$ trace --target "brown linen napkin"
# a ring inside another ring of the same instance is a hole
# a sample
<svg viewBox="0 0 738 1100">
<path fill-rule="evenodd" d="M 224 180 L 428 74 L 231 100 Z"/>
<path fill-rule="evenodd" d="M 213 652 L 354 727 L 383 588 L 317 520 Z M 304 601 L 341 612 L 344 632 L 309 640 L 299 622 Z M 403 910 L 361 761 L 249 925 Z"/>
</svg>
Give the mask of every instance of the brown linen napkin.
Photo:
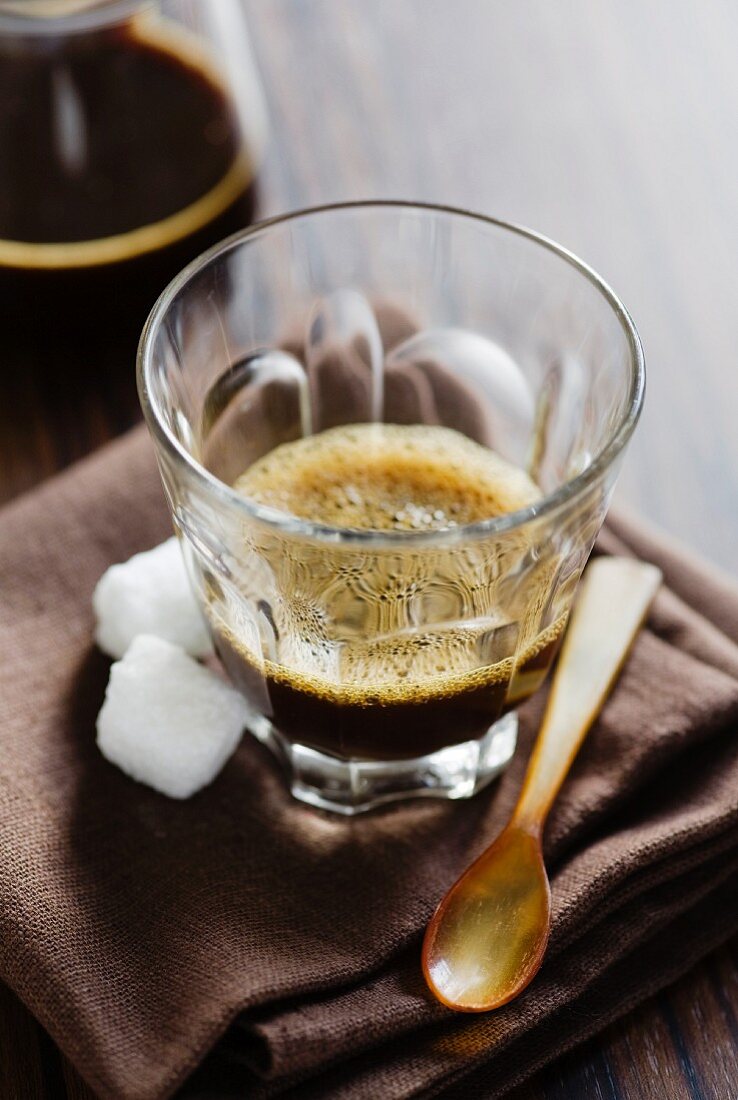
<svg viewBox="0 0 738 1100">
<path fill-rule="evenodd" d="M 100 757 L 94 743 L 94 721 L 104 690 L 109 663 L 92 647 L 91 592 L 104 567 L 166 537 L 169 525 L 149 443 L 139 430 L 0 512 L 0 845 L 0 976 L 19 993 L 101 1097 L 146 1100 L 172 1095 L 225 1031 L 226 1037 L 181 1091 L 186 1096 L 407 1097 L 439 1093 L 496 1095 L 669 980 L 738 926 L 738 593 L 724 580 L 632 521 L 614 520 L 602 547 L 643 554 L 661 566 L 668 581 L 603 716 L 592 731 L 552 813 L 545 843 L 553 878 L 554 923 L 550 951 L 538 979 L 516 1003 L 485 1017 L 457 1017 L 428 1001 L 417 969 L 420 933 L 443 890 L 497 832 L 514 801 L 543 700 L 534 698 L 523 711 L 520 752 L 501 782 L 466 803 L 414 802 L 347 822 L 293 802 L 270 755 L 249 737 L 212 786 L 186 803 L 173 802 L 129 780 Z"/>
</svg>

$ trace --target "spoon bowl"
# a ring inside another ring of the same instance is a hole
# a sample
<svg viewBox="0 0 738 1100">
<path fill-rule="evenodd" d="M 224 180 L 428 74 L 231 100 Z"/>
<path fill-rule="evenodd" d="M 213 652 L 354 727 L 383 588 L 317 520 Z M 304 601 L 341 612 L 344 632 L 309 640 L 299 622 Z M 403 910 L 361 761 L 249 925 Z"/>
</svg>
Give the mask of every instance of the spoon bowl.
<svg viewBox="0 0 738 1100">
<path fill-rule="evenodd" d="M 547 944 L 550 919 L 550 889 L 543 862 L 539 838 L 527 830 L 511 823 L 458 881 L 443 911 L 438 910 L 427 931 L 423 959 L 425 977 L 436 997 L 448 1006 L 460 1011 L 477 1012 L 499 1007 L 512 999 L 522 991 L 538 970 Z"/>
</svg>

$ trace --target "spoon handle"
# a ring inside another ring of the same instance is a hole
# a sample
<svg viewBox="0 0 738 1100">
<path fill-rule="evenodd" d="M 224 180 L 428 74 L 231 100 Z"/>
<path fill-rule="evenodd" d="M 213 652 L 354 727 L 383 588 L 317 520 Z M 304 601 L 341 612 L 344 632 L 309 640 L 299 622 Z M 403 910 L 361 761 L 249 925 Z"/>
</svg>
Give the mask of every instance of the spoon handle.
<svg viewBox="0 0 738 1100">
<path fill-rule="evenodd" d="M 661 571 L 654 566 L 626 558 L 604 557 L 593 561 L 586 571 L 563 645 L 542 725 L 532 754 L 514 816 L 515 824 L 529 831 L 538 833 L 586 734 L 597 716 L 622 666 L 662 579 Z"/>
</svg>

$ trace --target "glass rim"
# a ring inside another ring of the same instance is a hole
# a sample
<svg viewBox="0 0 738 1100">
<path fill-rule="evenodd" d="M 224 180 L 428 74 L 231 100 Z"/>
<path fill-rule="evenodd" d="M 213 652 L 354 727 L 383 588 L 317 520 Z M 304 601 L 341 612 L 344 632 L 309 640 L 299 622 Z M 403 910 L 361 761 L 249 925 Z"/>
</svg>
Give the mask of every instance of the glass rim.
<svg viewBox="0 0 738 1100">
<path fill-rule="evenodd" d="M 0 33 L 34 36 L 76 34 L 127 20 L 140 11 L 153 6 L 153 0 L 88 0 L 84 2 L 67 0 L 68 10 L 63 10 L 63 4 L 50 4 L 48 0 L 0 0 Z"/>
<path fill-rule="evenodd" d="M 156 444 L 176 463 L 183 464 L 194 479 L 207 492 L 244 515 L 286 535 L 301 536 L 326 542 L 384 546 L 433 545 L 506 533 L 553 514 L 574 499 L 581 498 L 611 466 L 630 439 L 641 412 L 645 389 L 645 362 L 640 338 L 630 314 L 610 286 L 588 265 L 576 255 L 544 235 L 514 223 L 448 205 L 402 200 L 385 199 L 341 202 L 303 208 L 265 219 L 220 241 L 187 265 L 166 287 L 154 305 L 144 325 L 137 352 L 137 386 L 145 420 Z M 338 527 L 307 520 L 248 499 L 211 473 L 182 445 L 165 422 L 151 392 L 149 381 L 153 367 L 153 342 L 175 298 L 193 278 L 214 261 L 274 226 L 341 210 L 373 209 L 416 210 L 479 222 L 534 242 L 559 257 L 587 279 L 611 307 L 627 340 L 630 353 L 630 384 L 626 408 L 604 446 L 584 470 L 523 509 L 451 528 L 421 531 L 394 530 L 384 531 Z"/>
</svg>

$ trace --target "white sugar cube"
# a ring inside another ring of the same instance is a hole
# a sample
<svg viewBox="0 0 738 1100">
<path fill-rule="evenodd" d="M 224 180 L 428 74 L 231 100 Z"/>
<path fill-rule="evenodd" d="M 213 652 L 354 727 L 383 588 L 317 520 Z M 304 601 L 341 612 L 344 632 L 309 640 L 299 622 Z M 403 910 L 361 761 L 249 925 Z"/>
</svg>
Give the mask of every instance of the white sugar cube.
<svg viewBox="0 0 738 1100">
<path fill-rule="evenodd" d="M 152 634 L 180 646 L 193 656 L 204 656 L 212 653 L 212 645 L 204 619 L 190 585 L 183 557 L 177 539 L 173 537 L 151 550 L 136 554 L 126 562 L 110 567 L 98 582 L 93 595 L 93 606 L 97 620 L 96 641 L 103 651 L 116 658 L 122 657 L 135 637 L 140 634 Z"/>
<path fill-rule="evenodd" d="M 186 798 L 212 781 L 237 746 L 246 721 L 247 707 L 244 699 L 230 686 L 175 645 L 151 635 L 141 635 L 134 640 L 122 660 L 112 665 L 104 703 L 97 720 L 97 743 L 104 756 L 131 777 L 173 798 Z"/>
</svg>

